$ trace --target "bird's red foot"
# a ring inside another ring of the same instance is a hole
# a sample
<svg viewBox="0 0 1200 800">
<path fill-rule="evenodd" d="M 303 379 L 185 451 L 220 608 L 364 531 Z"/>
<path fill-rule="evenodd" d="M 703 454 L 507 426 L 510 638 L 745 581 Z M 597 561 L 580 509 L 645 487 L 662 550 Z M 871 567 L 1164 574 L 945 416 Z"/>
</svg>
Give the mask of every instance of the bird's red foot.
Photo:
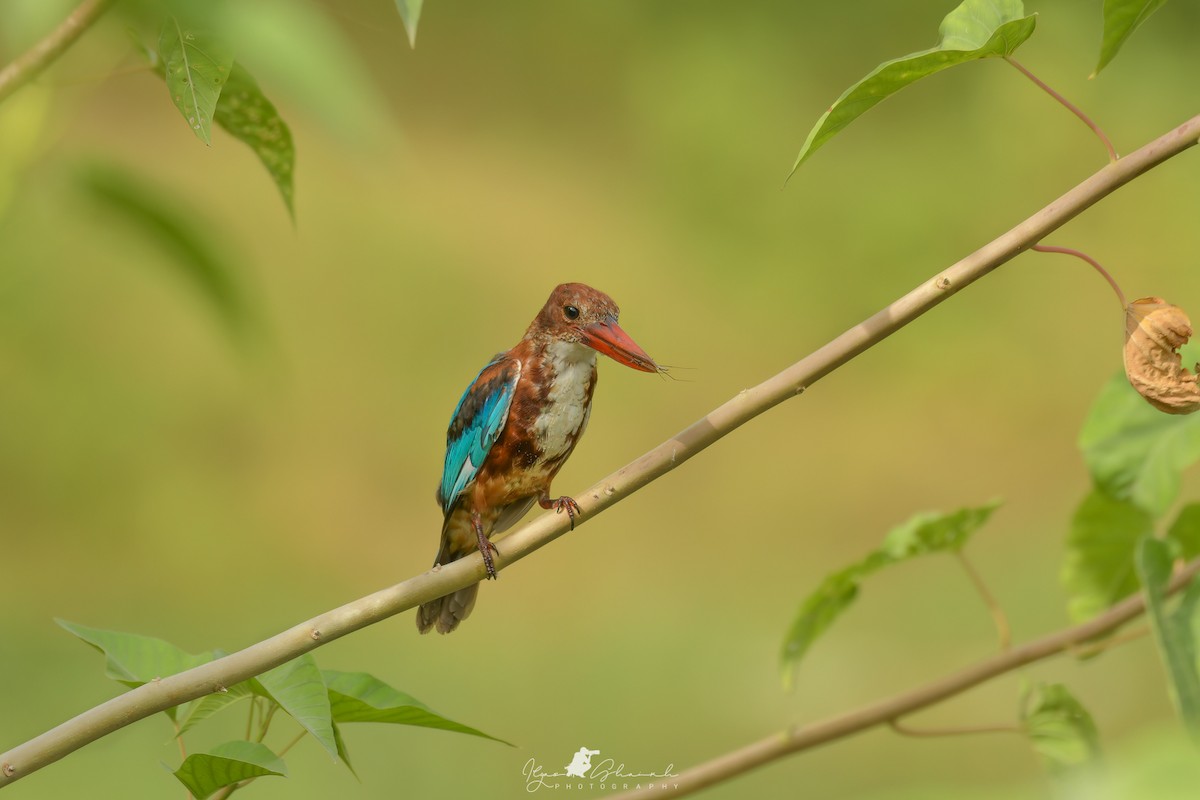
<svg viewBox="0 0 1200 800">
<path fill-rule="evenodd" d="M 495 544 L 490 541 L 484 531 L 480 515 L 476 512 L 472 512 L 472 525 L 477 536 L 477 544 L 483 558 L 487 572 L 487 579 L 496 579 L 497 575 L 492 554 L 494 552 L 498 554 L 498 549 Z"/>
<path fill-rule="evenodd" d="M 576 501 L 572 497 L 564 496 L 554 499 L 549 498 L 548 494 L 544 494 L 538 500 L 540 507 L 548 510 L 553 509 L 556 513 L 560 513 L 565 510 L 570 520 L 570 530 L 574 530 L 574 525 L 575 517 L 582 513 Z"/>
</svg>

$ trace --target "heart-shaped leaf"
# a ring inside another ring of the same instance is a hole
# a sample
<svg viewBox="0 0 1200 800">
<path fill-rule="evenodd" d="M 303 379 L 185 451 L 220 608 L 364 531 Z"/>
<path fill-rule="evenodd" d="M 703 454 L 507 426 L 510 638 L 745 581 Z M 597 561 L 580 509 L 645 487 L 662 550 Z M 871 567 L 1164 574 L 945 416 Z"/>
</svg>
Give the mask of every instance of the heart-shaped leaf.
<svg viewBox="0 0 1200 800">
<path fill-rule="evenodd" d="M 1115 499 L 1101 491 L 1093 491 L 1081 503 L 1072 520 L 1061 578 L 1068 595 L 1068 611 L 1072 620 L 1079 622 L 1089 619 L 1105 610 L 1117 601 L 1135 592 L 1139 586 L 1133 561 L 1138 540 L 1153 529 L 1153 519 L 1145 511 L 1129 502 Z"/>
<path fill-rule="evenodd" d="M 1090 714 L 1078 700 L 1060 683 L 1039 686 L 1033 705 L 1022 717 L 1023 727 L 1034 748 L 1042 756 L 1051 772 L 1059 773 L 1095 763 L 1100 755 L 1098 731 Z"/>
</svg>

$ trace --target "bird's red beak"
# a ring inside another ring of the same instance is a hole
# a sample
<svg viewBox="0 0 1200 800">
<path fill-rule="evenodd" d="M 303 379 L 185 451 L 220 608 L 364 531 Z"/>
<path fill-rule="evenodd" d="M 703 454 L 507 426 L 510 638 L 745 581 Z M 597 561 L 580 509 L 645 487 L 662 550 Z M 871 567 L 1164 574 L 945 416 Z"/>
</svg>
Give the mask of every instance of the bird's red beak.
<svg viewBox="0 0 1200 800">
<path fill-rule="evenodd" d="M 657 372 L 659 368 L 652 358 L 646 353 L 623 331 L 614 318 L 610 317 L 604 321 L 590 325 L 583 329 L 584 337 L 584 344 L 624 365 L 640 371 Z"/>
</svg>

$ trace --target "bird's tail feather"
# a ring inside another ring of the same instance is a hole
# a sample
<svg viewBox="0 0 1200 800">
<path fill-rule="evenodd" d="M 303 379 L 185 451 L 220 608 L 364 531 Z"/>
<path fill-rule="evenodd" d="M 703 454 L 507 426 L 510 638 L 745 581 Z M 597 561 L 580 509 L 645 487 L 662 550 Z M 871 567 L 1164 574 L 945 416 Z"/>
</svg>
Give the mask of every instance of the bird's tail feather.
<svg viewBox="0 0 1200 800">
<path fill-rule="evenodd" d="M 451 633 L 472 612 L 477 598 L 480 584 L 476 583 L 421 605 L 418 609 L 416 617 L 418 630 L 423 634 L 434 628 L 441 634 Z M 455 515 L 448 515 L 444 523 L 440 548 L 434 566 L 448 564 L 476 550 L 472 539 L 473 533 L 468 534 L 469 522 L 464 526 L 463 521 Z"/>
<path fill-rule="evenodd" d="M 480 584 L 476 583 L 450 594 L 421 605 L 417 613 L 417 626 L 421 634 L 428 633 L 434 626 L 440 634 L 450 633 L 470 614 L 475 604 Z"/>
</svg>

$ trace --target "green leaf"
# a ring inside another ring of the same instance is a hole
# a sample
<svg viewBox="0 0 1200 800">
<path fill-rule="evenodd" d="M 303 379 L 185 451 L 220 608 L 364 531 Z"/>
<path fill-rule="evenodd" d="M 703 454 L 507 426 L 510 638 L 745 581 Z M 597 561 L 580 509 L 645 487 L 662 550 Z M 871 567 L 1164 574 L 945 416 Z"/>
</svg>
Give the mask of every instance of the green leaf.
<svg viewBox="0 0 1200 800">
<path fill-rule="evenodd" d="M 295 150 L 291 132 L 270 101 L 265 97 L 254 78 L 239 64 L 235 63 L 214 111 L 214 119 L 223 128 L 254 151 L 276 184 L 290 214 L 294 219 L 293 194 L 293 181 Z"/>
<path fill-rule="evenodd" d="M 333 718 L 337 723 L 374 722 L 418 726 L 456 732 L 491 739 L 505 744 L 509 743 L 473 728 L 445 718 L 411 696 L 395 689 L 367 673 L 355 672 L 325 671 L 324 676 L 328 689 Z"/>
<path fill-rule="evenodd" d="M 411 48 L 415 48 L 415 42 L 420 14 L 422 9 L 423 0 L 396 0 L 396 5 L 407 33 Z"/>
<path fill-rule="evenodd" d="M 234 62 L 213 113 L 213 120 L 234 137 L 248 146 L 254 151 L 276 184 L 290 215 L 294 219 L 294 181 L 295 149 L 291 131 L 274 106 L 265 96 L 255 80 L 240 63 Z M 153 71 L 165 80 L 166 72 L 158 53 L 135 38 L 135 44 Z"/>
<path fill-rule="evenodd" d="M 1197 670 L 1196 647 L 1193 637 L 1193 624 L 1197 603 L 1200 599 L 1200 584 L 1194 581 L 1175 610 L 1168 612 L 1166 591 L 1170 580 L 1174 556 L 1172 542 L 1146 536 L 1140 540 L 1137 551 L 1137 568 L 1146 596 L 1148 614 L 1169 679 L 1170 695 L 1179 715 L 1195 740 L 1200 741 L 1200 674 Z"/>
<path fill-rule="evenodd" d="M 188 756 L 173 774 L 197 800 L 203 800 L 220 789 L 247 779 L 268 776 L 287 776 L 287 769 L 282 759 L 261 743 L 240 740 L 222 743 L 207 753 L 194 753 Z"/>
<path fill-rule="evenodd" d="M 1114 499 L 1098 490 L 1093 490 L 1083 501 L 1072 519 L 1061 578 L 1068 595 L 1068 611 L 1072 621 L 1081 622 L 1099 614 L 1117 601 L 1137 591 L 1138 585 L 1134 562 L 1134 554 L 1138 540 L 1152 530 L 1153 520 L 1146 512 L 1131 503 Z"/>
<path fill-rule="evenodd" d="M 190 704 L 180 724 L 177 736 L 183 735 L 201 722 L 222 710 L 244 699 L 254 696 L 249 682 L 243 682 L 230 687 L 226 691 L 209 694 Z"/>
<path fill-rule="evenodd" d="M 1166 0 L 1105 0 L 1103 10 L 1103 33 L 1101 50 L 1098 64 L 1093 73 L 1093 77 L 1101 71 L 1114 57 L 1132 33 L 1166 2 Z"/>
<path fill-rule="evenodd" d="M 1188 560 L 1200 555 L 1200 503 L 1194 503 L 1186 506 L 1182 509 L 1168 531 L 1168 537 L 1179 544 L 1181 557 Z"/>
<path fill-rule="evenodd" d="M 336 723 L 332 723 L 332 729 L 337 748 L 338 757 L 357 779 L 358 776 L 350 760 L 347 747 L 342 736 L 340 728 Z"/>
<path fill-rule="evenodd" d="M 1156 516 L 1165 512 L 1179 495 L 1181 471 L 1200 459 L 1200 415 L 1171 415 L 1161 413 L 1145 402 L 1129 384 L 1123 373 L 1119 373 L 1102 390 L 1093 405 L 1080 433 L 1079 442 L 1086 463 L 1096 485 L 1115 498 L 1128 500 Z"/>
<path fill-rule="evenodd" d="M 1098 732 L 1091 716 L 1078 700 L 1061 684 L 1040 685 L 1034 706 L 1022 715 L 1023 726 L 1034 748 L 1042 757 L 1051 771 L 1058 773 L 1094 763 L 1099 759 L 1100 753 Z"/>
<path fill-rule="evenodd" d="M 241 335 L 249 321 L 246 307 L 234 278 L 235 270 L 209 242 L 219 239 L 219 231 L 208 229 L 195 211 L 178 202 L 177 196 L 158 189 L 119 168 L 95 164 L 80 170 L 79 179 L 82 188 L 108 211 L 120 214 L 166 251 L 185 277 L 197 288 L 222 316 L 231 332 Z"/>
<path fill-rule="evenodd" d="M 106 659 L 106 676 L 132 689 L 158 678 L 170 676 L 209 662 L 214 658 L 213 653 L 190 654 L 164 640 L 143 635 L 92 628 L 56 618 L 58 625 L 105 655 Z M 164 712 L 174 721 L 176 714 L 176 708 L 170 708 Z"/>
<path fill-rule="evenodd" d="M 949 514 L 930 512 L 918 514 L 888 534 L 881 549 L 897 561 L 926 554 L 945 551 L 956 552 L 962 548 L 973 533 L 983 525 L 1000 505 L 998 500 L 982 506 L 973 508 L 964 508 Z"/>
<path fill-rule="evenodd" d="M 961 509 L 951 513 L 929 512 L 917 514 L 888 533 L 882 546 L 859 562 L 826 577 L 816 591 L 809 595 L 801 606 L 785 638 L 781 655 L 782 678 L 785 688 L 791 687 L 797 665 L 813 644 L 857 597 L 861 582 L 866 576 L 884 567 L 923 555 L 945 551 L 958 552 L 975 531 L 984 524 L 999 505 L 999 500 L 981 506 Z"/>
<path fill-rule="evenodd" d="M 209 662 L 213 657 L 211 653 L 192 655 L 161 639 L 137 634 L 98 629 L 58 619 L 57 624 L 106 656 L 106 676 L 133 688 L 157 678 L 166 677 Z"/>
<path fill-rule="evenodd" d="M 256 679 L 267 697 L 274 701 L 317 739 L 332 756 L 337 757 L 339 753 L 333 730 L 329 695 L 321 672 L 311 654 L 306 654 L 260 675 Z"/>
<path fill-rule="evenodd" d="M 839 572 L 826 576 L 818 588 L 803 603 L 785 639 L 782 656 L 782 675 L 785 688 L 791 688 L 796 666 L 819 636 L 823 634 L 833 622 L 857 598 L 861 579 L 868 571 L 860 565 L 854 565 Z"/>
<path fill-rule="evenodd" d="M 936 47 L 882 63 L 876 69 L 844 92 L 816 123 L 803 145 L 792 169 L 792 173 L 823 144 L 876 104 L 916 81 L 947 68 L 982 58 L 1008 56 L 1034 32 L 1036 15 L 1025 16 L 1021 0 L 965 0 L 943 19 L 940 28 L 941 37 Z"/>
<path fill-rule="evenodd" d="M 219 38 L 206 31 L 187 26 L 175 17 L 168 17 L 161 31 L 158 46 L 158 53 L 165 70 L 165 78 L 172 100 L 196 135 L 206 144 L 210 144 L 213 117 L 222 89 L 229 77 L 234 59 L 232 53 Z"/>
</svg>

